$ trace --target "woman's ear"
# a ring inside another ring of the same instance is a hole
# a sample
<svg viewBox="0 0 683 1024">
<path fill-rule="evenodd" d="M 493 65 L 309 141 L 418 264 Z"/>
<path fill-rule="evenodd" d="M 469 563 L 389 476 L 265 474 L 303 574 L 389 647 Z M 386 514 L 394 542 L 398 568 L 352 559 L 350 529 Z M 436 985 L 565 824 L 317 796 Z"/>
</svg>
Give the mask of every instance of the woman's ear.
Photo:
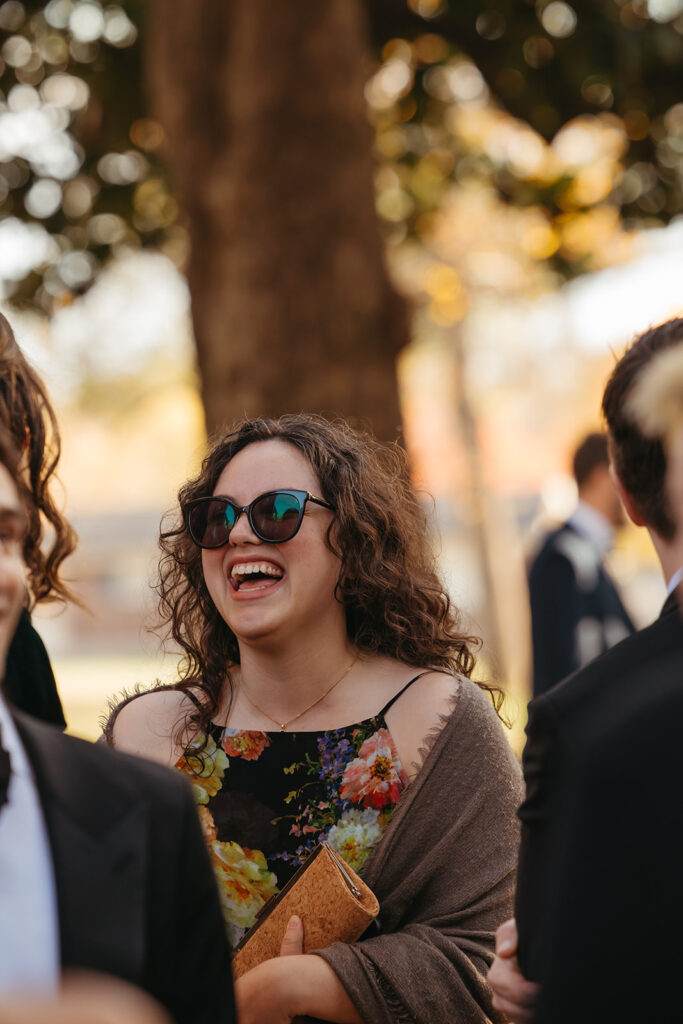
<svg viewBox="0 0 683 1024">
<path fill-rule="evenodd" d="M 641 527 L 648 526 L 630 493 L 626 490 L 619 477 L 612 463 L 609 464 L 609 472 L 614 486 L 621 500 L 629 519 L 637 526 Z"/>
</svg>

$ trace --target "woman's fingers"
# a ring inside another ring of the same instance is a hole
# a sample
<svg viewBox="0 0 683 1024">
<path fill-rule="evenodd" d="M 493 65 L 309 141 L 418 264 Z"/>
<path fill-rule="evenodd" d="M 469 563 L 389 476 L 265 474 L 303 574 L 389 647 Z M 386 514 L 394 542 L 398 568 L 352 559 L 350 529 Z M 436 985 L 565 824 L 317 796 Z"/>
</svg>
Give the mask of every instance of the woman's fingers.
<svg viewBox="0 0 683 1024">
<path fill-rule="evenodd" d="M 303 940 L 304 934 L 303 927 L 303 923 L 298 916 L 294 915 L 289 920 L 282 942 L 280 950 L 280 956 L 298 955 L 303 953 Z"/>
<path fill-rule="evenodd" d="M 500 957 L 510 957 L 517 953 L 518 936 L 516 922 L 513 917 L 500 925 L 496 932 L 496 955 Z"/>
<path fill-rule="evenodd" d="M 524 978 L 519 968 L 516 956 L 509 953 L 504 956 L 496 955 L 488 973 L 488 981 L 493 993 L 493 1007 L 505 1013 L 514 1024 L 526 1024 L 532 1019 L 538 995 L 538 986 Z"/>
</svg>

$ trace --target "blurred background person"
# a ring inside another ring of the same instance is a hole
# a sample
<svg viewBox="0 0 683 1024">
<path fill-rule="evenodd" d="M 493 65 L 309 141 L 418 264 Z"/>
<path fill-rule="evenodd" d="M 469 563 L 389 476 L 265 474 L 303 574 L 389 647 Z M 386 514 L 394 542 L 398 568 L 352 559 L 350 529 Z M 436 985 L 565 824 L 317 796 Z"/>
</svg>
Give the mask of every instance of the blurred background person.
<svg viewBox="0 0 683 1024">
<path fill-rule="evenodd" d="M 31 623 L 29 611 L 38 602 L 74 600 L 74 595 L 59 575 L 62 563 L 74 550 L 76 543 L 75 533 L 55 503 L 50 487 L 60 456 L 60 436 L 57 421 L 42 381 L 21 352 L 8 320 L 0 313 L 0 421 L 8 431 L 21 456 L 21 487 L 28 515 L 28 523 L 24 541 L 24 558 L 27 569 L 26 599 L 8 654 L 3 690 L 13 706 L 44 721 L 64 728 L 66 723 L 52 668 L 43 642 Z"/>
<path fill-rule="evenodd" d="M 612 548 L 615 529 L 624 523 L 623 508 L 610 474 L 606 435 L 592 432 L 580 443 L 573 456 L 573 474 L 578 490 L 578 505 L 568 521 L 547 536 L 531 565 L 529 580 L 533 657 L 533 692 L 536 697 L 574 671 L 592 660 L 633 632 L 634 625 L 602 560 Z"/>
</svg>

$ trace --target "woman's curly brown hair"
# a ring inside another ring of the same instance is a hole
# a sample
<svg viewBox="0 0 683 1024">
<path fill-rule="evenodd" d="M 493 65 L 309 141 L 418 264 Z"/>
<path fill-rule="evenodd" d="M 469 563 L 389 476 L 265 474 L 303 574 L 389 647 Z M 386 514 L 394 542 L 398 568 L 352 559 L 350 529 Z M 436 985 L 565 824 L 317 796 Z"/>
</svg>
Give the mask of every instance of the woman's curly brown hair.
<svg viewBox="0 0 683 1024">
<path fill-rule="evenodd" d="M 278 438 L 303 452 L 320 480 L 320 494 L 337 512 L 327 534 L 328 546 L 338 555 L 341 565 L 335 596 L 345 607 L 348 639 L 361 652 L 390 656 L 411 665 L 443 669 L 470 677 L 476 661 L 473 652 L 480 642 L 462 631 L 459 612 L 453 606 L 437 574 L 428 539 L 426 517 L 410 485 L 405 454 L 399 445 L 384 445 L 340 420 L 330 422 L 320 417 L 303 414 L 245 421 L 215 442 L 203 462 L 199 475 L 181 488 L 174 520 L 160 534 L 161 555 L 157 585 L 162 630 L 182 648 L 179 690 L 201 690 L 203 701 L 184 725 L 205 732 L 220 704 L 225 683 L 230 686 L 228 667 L 239 663 L 240 655 L 236 637 L 215 608 L 203 578 L 201 553 L 186 530 L 182 511 L 192 499 L 212 494 L 223 469 L 239 451 L 256 442 Z"/>
<path fill-rule="evenodd" d="M 60 437 L 56 418 L 41 379 L 25 358 L 16 341 L 9 321 L 0 313 L 0 421 L 8 431 L 22 456 L 22 463 L 27 469 L 26 477 L 22 479 L 22 489 L 28 513 L 28 526 L 24 548 L 24 557 L 27 565 L 30 605 L 47 600 L 78 601 L 60 578 L 59 571 L 62 563 L 74 550 L 76 543 L 75 532 L 56 506 L 50 492 L 50 483 L 60 457 Z M 49 524 L 52 536 L 47 546 L 43 546 L 45 524 Z"/>
</svg>

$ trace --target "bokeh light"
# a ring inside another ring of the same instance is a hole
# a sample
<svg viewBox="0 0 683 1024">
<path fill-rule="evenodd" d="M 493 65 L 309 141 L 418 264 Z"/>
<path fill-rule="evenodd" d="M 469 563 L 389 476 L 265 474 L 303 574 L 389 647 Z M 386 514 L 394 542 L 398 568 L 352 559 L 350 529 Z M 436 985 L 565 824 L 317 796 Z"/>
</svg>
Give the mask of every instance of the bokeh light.
<svg viewBox="0 0 683 1024">
<path fill-rule="evenodd" d="M 551 35 L 557 38 L 566 38 L 574 32 L 577 24 L 577 16 L 573 8 L 562 0 L 553 0 L 542 7 L 540 18 L 544 29 Z"/>
<path fill-rule="evenodd" d="M 84 0 L 73 6 L 69 14 L 68 26 L 72 34 L 78 41 L 86 43 L 94 42 L 101 37 L 105 26 L 104 13 L 100 4 Z"/>
<path fill-rule="evenodd" d="M 87 105 L 89 98 L 89 89 L 87 83 L 82 79 L 74 75 L 59 72 L 51 75 L 42 82 L 40 90 L 41 96 L 45 102 L 74 111 L 81 110 Z"/>
<path fill-rule="evenodd" d="M 50 218 L 60 207 L 62 200 L 62 189 L 58 182 L 50 179 L 39 179 L 32 185 L 25 198 L 25 207 L 29 214 L 40 219 Z"/>
</svg>

